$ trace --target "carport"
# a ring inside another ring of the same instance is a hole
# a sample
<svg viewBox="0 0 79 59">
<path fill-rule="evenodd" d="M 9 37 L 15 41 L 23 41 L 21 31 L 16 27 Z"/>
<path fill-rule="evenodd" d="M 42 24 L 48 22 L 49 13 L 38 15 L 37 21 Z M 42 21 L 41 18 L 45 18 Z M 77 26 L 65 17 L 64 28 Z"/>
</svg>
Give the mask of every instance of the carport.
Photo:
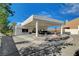
<svg viewBox="0 0 79 59">
<path fill-rule="evenodd" d="M 31 16 L 23 22 L 21 23 L 21 27 L 26 28 L 30 28 L 31 29 L 35 28 L 36 30 L 36 37 L 38 37 L 38 30 L 41 29 L 46 29 L 50 26 L 60 26 L 61 28 L 61 32 L 59 33 L 63 34 L 63 28 L 62 27 L 64 23 L 62 21 L 50 18 L 49 18 L 45 16 L 33 15 Z"/>
</svg>

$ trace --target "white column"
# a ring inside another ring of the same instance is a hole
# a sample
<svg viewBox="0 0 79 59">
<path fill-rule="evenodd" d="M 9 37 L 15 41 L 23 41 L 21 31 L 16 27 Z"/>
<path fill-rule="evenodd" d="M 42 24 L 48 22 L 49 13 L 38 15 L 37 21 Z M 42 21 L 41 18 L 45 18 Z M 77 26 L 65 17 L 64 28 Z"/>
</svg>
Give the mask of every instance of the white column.
<svg viewBox="0 0 79 59">
<path fill-rule="evenodd" d="M 38 21 L 36 21 L 36 37 L 38 37 Z"/>
<path fill-rule="evenodd" d="M 61 31 L 60 33 L 62 36 L 63 32 L 63 25 L 61 25 Z"/>
<path fill-rule="evenodd" d="M 79 33 L 79 24 L 78 26 L 78 35 Z"/>
<path fill-rule="evenodd" d="M 78 31 L 79 29 L 79 24 L 78 26 Z"/>
</svg>

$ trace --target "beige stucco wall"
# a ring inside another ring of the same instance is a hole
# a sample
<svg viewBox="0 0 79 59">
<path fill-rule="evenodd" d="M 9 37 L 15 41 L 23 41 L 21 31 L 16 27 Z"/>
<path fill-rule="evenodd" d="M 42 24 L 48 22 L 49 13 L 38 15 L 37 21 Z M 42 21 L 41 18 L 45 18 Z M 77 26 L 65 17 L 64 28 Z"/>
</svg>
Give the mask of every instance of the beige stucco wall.
<svg viewBox="0 0 79 59">
<path fill-rule="evenodd" d="M 22 28 L 19 26 L 15 26 L 15 30 L 14 33 L 15 35 L 19 35 L 22 34 Z"/>
</svg>

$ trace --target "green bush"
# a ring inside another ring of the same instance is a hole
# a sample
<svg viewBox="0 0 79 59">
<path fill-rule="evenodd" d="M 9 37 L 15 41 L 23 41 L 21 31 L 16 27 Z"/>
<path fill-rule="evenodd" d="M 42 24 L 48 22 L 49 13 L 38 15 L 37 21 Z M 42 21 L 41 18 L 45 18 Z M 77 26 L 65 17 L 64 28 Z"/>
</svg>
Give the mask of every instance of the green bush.
<svg viewBox="0 0 79 59">
<path fill-rule="evenodd" d="M 1 30 L 1 34 L 2 32 L 3 34 L 8 36 L 12 36 L 13 32 L 13 30 Z"/>
</svg>

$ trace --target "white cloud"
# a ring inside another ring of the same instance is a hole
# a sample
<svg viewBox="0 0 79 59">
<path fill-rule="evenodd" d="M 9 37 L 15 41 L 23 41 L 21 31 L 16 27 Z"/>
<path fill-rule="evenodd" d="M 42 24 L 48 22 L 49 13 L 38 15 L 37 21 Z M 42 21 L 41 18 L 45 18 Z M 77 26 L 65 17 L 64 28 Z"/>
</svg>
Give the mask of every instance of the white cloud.
<svg viewBox="0 0 79 59">
<path fill-rule="evenodd" d="M 49 12 L 45 11 L 40 11 L 42 12 L 38 13 L 38 15 L 47 16 L 48 17 L 52 17 L 52 16 Z"/>
<path fill-rule="evenodd" d="M 72 14 L 77 13 L 78 15 L 79 11 L 79 4 L 77 3 L 73 3 L 75 4 L 72 3 L 70 4 L 65 4 L 65 6 L 66 8 L 62 10 L 62 12 L 60 13 L 65 14 Z"/>
</svg>

